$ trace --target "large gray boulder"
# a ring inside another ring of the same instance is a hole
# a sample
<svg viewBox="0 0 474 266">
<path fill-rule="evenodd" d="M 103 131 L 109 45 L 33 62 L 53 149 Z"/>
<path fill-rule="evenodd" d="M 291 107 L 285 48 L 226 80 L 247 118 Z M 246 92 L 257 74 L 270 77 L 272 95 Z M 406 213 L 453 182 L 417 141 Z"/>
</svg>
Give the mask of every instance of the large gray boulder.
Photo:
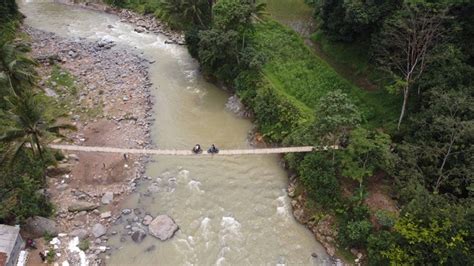
<svg viewBox="0 0 474 266">
<path fill-rule="evenodd" d="M 32 238 L 36 238 L 41 237 L 47 234 L 54 236 L 55 236 L 59 233 L 58 228 L 56 222 L 50 219 L 38 216 L 34 216 L 36 217 L 31 217 L 27 219 L 25 223 L 24 228 L 31 236 Z"/>
<path fill-rule="evenodd" d="M 71 203 L 68 207 L 68 211 L 72 212 L 89 211 L 90 211 L 95 209 L 99 207 L 96 204 L 83 201 L 78 201 Z"/>
<path fill-rule="evenodd" d="M 150 223 L 148 227 L 149 229 L 149 233 L 153 236 L 163 241 L 171 238 L 174 234 L 179 228 L 177 224 L 174 222 L 172 218 L 167 215 L 159 215 Z"/>
<path fill-rule="evenodd" d="M 106 230 L 105 226 L 99 223 L 98 223 L 93 226 L 91 231 L 94 237 L 97 238 L 98 238 L 106 234 Z"/>
</svg>

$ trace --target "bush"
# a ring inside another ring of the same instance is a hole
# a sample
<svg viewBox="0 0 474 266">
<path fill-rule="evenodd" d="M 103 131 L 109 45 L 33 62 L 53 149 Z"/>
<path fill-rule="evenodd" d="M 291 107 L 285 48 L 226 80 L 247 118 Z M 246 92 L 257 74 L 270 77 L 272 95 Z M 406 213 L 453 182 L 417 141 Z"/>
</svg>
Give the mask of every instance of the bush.
<svg viewBox="0 0 474 266">
<path fill-rule="evenodd" d="M 361 248 L 365 247 L 367 243 L 367 239 L 372 229 L 372 225 L 369 220 L 352 220 L 350 221 L 345 221 L 341 225 L 339 229 L 339 239 L 342 245 L 348 247 L 356 247 Z"/>
<path fill-rule="evenodd" d="M 78 245 L 79 249 L 82 249 L 80 250 L 85 251 L 89 249 L 90 247 L 90 241 L 88 239 L 84 239 L 83 241 L 82 239 Z"/>
<path fill-rule="evenodd" d="M 338 238 L 340 242 L 343 247 L 350 247 L 365 248 L 367 244 L 367 240 L 372 230 L 372 223 L 368 220 L 369 216 L 369 212 L 368 208 L 364 205 L 355 205 L 343 214 L 342 219 L 339 225 L 339 231 Z"/>
<path fill-rule="evenodd" d="M 257 90 L 254 102 L 254 107 L 255 117 L 262 132 L 269 140 L 277 142 L 283 140 L 292 132 L 304 124 L 311 120 L 311 114 L 309 109 L 277 90 L 266 84 L 265 86 Z"/>
<path fill-rule="evenodd" d="M 393 227 L 395 223 L 395 215 L 392 213 L 388 211 L 382 210 L 377 210 L 375 213 L 375 217 L 377 218 L 377 222 L 385 229 L 389 229 Z"/>
<path fill-rule="evenodd" d="M 43 187 L 42 182 L 45 169 L 44 162 L 31 158 L 27 152 L 23 152 L 19 156 L 17 161 L 11 165 L 1 165 L 0 170 L 0 223 L 12 224 L 21 223 L 29 217 L 37 215 L 40 216 L 51 216 L 53 209 L 51 204 L 45 196 L 37 191 Z"/>
<path fill-rule="evenodd" d="M 368 261 L 369 265 L 389 265 L 389 260 L 381 254 L 382 252 L 389 249 L 392 244 L 395 240 L 393 234 L 388 231 L 383 230 L 375 234 L 371 234 L 368 239 L 367 243 Z"/>
<path fill-rule="evenodd" d="M 339 201 L 339 183 L 336 177 L 335 170 L 331 160 L 327 158 L 324 153 L 314 152 L 313 153 L 306 155 L 298 170 L 302 182 L 310 198 L 324 207 L 334 207 Z"/>
</svg>

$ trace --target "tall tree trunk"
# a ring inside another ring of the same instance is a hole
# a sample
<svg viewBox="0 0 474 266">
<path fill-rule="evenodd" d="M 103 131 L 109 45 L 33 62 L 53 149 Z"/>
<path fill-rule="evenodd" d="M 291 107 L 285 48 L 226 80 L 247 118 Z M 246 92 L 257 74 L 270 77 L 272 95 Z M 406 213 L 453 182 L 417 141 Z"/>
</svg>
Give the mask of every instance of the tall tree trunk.
<svg viewBox="0 0 474 266">
<path fill-rule="evenodd" d="M 451 152 L 452 147 L 454 143 L 455 138 L 454 137 L 455 133 L 454 132 L 451 134 L 451 138 L 448 150 L 443 159 L 442 165 L 441 166 L 439 170 L 439 176 L 436 182 L 434 190 L 435 191 L 437 192 L 442 181 L 444 177 L 443 172 L 447 159 L 449 156 Z"/>
<path fill-rule="evenodd" d="M 403 119 L 405 114 L 407 101 L 408 99 L 409 91 L 409 87 L 407 84 L 406 87 L 404 89 L 404 94 L 402 107 L 400 115 L 398 122 L 398 124 L 397 129 L 399 130 Z"/>
</svg>

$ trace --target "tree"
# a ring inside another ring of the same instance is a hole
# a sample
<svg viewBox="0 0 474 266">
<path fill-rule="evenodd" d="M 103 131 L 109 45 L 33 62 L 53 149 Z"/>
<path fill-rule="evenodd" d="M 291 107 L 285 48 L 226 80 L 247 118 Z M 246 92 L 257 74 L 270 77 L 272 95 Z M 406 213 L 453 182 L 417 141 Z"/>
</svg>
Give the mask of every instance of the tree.
<svg viewBox="0 0 474 266">
<path fill-rule="evenodd" d="M 333 164 L 329 161 L 325 152 L 314 152 L 305 156 L 304 159 L 298 168 L 298 173 L 308 195 L 311 199 L 325 207 L 334 207 L 339 201 L 340 194 L 339 187 L 339 183 L 336 177 L 336 170 Z"/>
<path fill-rule="evenodd" d="M 314 127 L 316 135 L 324 145 L 332 145 L 337 146 L 343 138 L 347 137 L 349 130 L 360 124 L 361 120 L 361 116 L 356 106 L 351 101 L 347 95 L 339 90 L 335 90 L 328 93 L 320 99 L 320 101 L 316 109 L 316 119 Z M 335 153 L 333 150 L 333 162 Z"/>
<path fill-rule="evenodd" d="M 391 163 L 390 140 L 390 136 L 381 132 L 372 132 L 360 127 L 351 132 L 349 140 L 349 145 L 341 153 L 342 175 L 350 177 L 359 182 L 360 188 L 365 178 L 372 176 L 377 168 L 382 168 L 389 166 Z"/>
<path fill-rule="evenodd" d="M 323 22 L 321 26 L 325 33 L 332 39 L 338 41 L 350 42 L 362 35 L 364 37 L 368 36 L 377 29 L 384 19 L 390 15 L 394 10 L 399 9 L 402 0 L 387 0 L 371 1 L 349 0 L 322 0 L 315 3 L 319 11 L 319 16 Z"/>
<path fill-rule="evenodd" d="M 55 120 L 46 120 L 44 117 L 44 110 L 36 95 L 28 91 L 19 96 L 13 96 L 8 99 L 12 107 L 7 113 L 5 119 L 10 126 L 1 129 L 0 134 L 0 142 L 9 146 L 7 153 L 3 159 L 9 158 L 11 161 L 15 160 L 20 152 L 25 148 L 30 148 L 34 155 L 42 159 L 45 147 L 44 145 L 50 135 L 62 137 L 60 133 L 60 129 L 75 129 L 73 125 L 56 123 Z"/>
<path fill-rule="evenodd" d="M 0 85 L 4 88 L 8 88 L 9 91 L 19 95 L 25 90 L 35 85 L 36 73 L 34 69 L 36 62 L 28 57 L 23 53 L 26 49 L 9 43 L 5 43 L 0 49 Z M 1 91 L 0 94 L 3 96 L 8 95 L 8 91 Z"/>
<path fill-rule="evenodd" d="M 212 2 L 205 0 L 163 0 L 159 3 L 159 7 L 157 10 L 157 14 L 162 18 L 166 20 L 170 23 L 177 23 L 181 26 L 185 28 L 189 26 L 193 27 L 196 26 L 200 28 L 206 28 L 210 25 L 211 21 L 211 7 L 209 6 Z"/>
<path fill-rule="evenodd" d="M 257 10 L 258 5 L 252 3 L 248 1 L 236 0 L 221 0 L 214 5 L 213 12 L 213 18 L 212 27 L 207 30 L 201 30 L 198 34 L 198 57 L 205 70 L 227 82 L 232 81 L 238 74 L 239 70 L 250 68 L 250 64 L 258 60 L 254 60 L 257 56 L 254 49 L 249 48 L 248 41 L 248 37 L 254 30 L 252 20 L 252 16 Z M 196 43 L 195 37 L 190 36 L 189 39 Z M 194 46 L 191 51 L 195 53 Z"/>
<path fill-rule="evenodd" d="M 381 252 L 382 256 L 388 258 L 390 262 L 397 265 L 413 264 L 434 264 L 432 265 L 446 264 L 448 259 L 453 260 L 452 253 L 467 257 L 468 248 L 466 241 L 469 232 L 462 230 L 457 230 L 457 227 L 449 219 L 424 221 L 417 220 L 409 214 L 401 217 L 396 223 L 394 228 L 400 240 L 391 245 L 389 249 Z"/>
<path fill-rule="evenodd" d="M 417 177 L 426 184 L 427 188 L 437 193 L 445 193 L 454 195 L 458 197 L 466 197 L 469 193 L 468 189 L 473 187 L 474 182 L 472 161 L 474 152 L 472 144 L 474 140 L 474 110 L 472 103 L 474 99 L 471 95 L 472 87 L 456 90 L 433 89 L 427 98 L 429 105 L 411 120 L 414 126 L 412 138 L 408 138 L 399 148 L 399 155 L 404 159 L 400 165 L 401 172 L 397 175 L 405 179 Z"/>
<path fill-rule="evenodd" d="M 387 87 L 390 91 L 395 92 L 402 91 L 403 95 L 403 101 L 400 114 L 398 121 L 398 130 L 405 115 L 410 91 L 415 83 L 423 73 L 427 65 L 426 62 L 431 55 L 434 48 L 443 35 L 443 23 L 445 20 L 446 9 L 439 9 L 432 5 L 418 3 L 405 3 L 402 9 L 397 12 L 385 22 L 381 33 L 374 42 L 377 60 L 380 67 L 391 75 L 395 81 L 394 85 Z"/>
</svg>

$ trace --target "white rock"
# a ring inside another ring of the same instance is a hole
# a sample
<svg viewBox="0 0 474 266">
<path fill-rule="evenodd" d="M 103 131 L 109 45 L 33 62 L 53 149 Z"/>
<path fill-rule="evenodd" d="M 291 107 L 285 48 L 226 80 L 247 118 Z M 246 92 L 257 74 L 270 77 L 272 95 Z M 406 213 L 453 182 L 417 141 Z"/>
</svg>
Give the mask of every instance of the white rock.
<svg viewBox="0 0 474 266">
<path fill-rule="evenodd" d="M 167 215 L 158 215 L 149 225 L 149 230 L 150 234 L 154 236 L 163 241 L 171 238 L 174 234 L 179 228 L 177 224 L 174 222 L 172 218 Z"/>
</svg>

